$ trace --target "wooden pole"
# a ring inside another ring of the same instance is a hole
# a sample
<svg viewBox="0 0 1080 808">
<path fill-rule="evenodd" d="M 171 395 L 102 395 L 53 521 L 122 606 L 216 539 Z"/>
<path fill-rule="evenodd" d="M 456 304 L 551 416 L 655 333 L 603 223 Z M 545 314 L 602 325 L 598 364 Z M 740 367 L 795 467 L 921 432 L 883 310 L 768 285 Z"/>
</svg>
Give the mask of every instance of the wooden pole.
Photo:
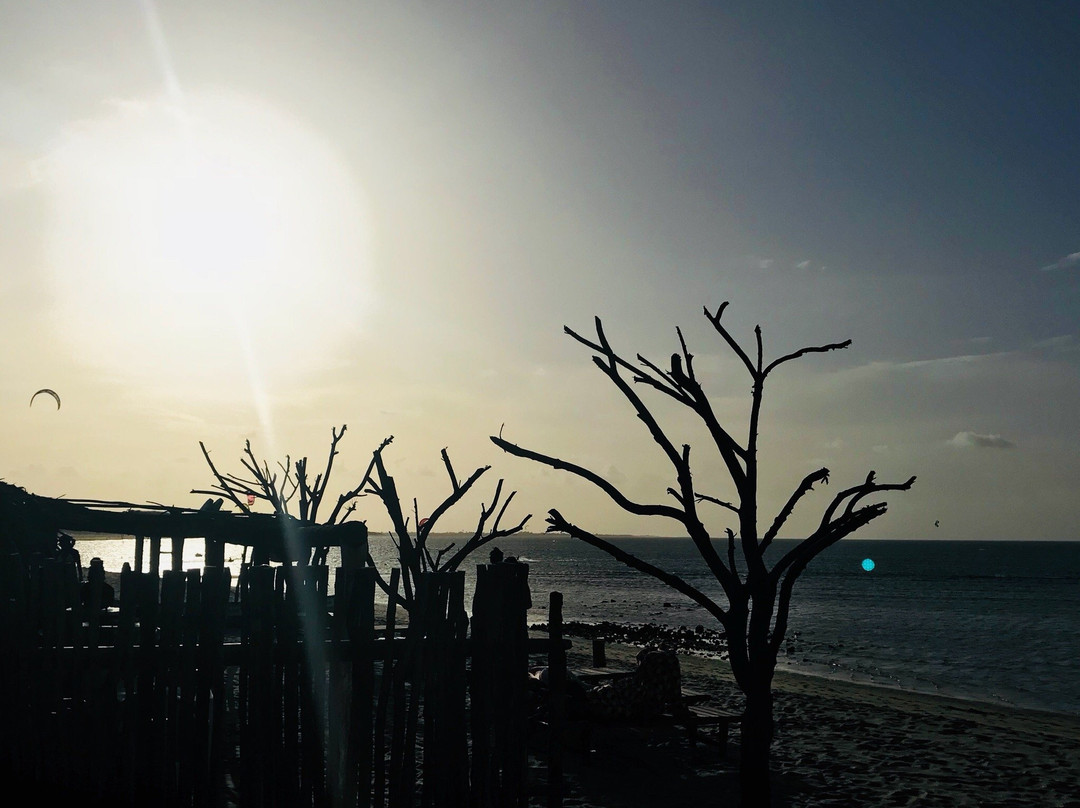
<svg viewBox="0 0 1080 808">
<path fill-rule="evenodd" d="M 592 650 L 593 666 L 598 668 L 606 666 L 606 652 L 605 639 L 600 637 L 592 638 Z"/>
<path fill-rule="evenodd" d="M 374 722 L 374 751 L 373 794 L 372 805 L 376 808 L 383 808 L 386 791 L 387 771 L 385 757 L 385 740 L 388 706 L 392 693 L 392 686 L 394 679 L 393 641 L 395 632 L 396 612 L 396 598 L 400 576 L 400 570 L 393 567 L 388 588 L 390 593 L 385 622 L 385 652 L 382 662 L 380 687 Z"/>
<path fill-rule="evenodd" d="M 155 575 L 159 574 L 160 570 L 161 536 L 150 536 L 150 549 L 149 572 Z"/>
<path fill-rule="evenodd" d="M 565 697 L 567 673 L 566 653 L 563 644 L 562 610 L 563 598 L 560 592 L 551 592 L 549 599 L 549 661 L 548 666 L 549 688 L 549 732 L 548 797 L 548 808 L 561 808 L 563 801 L 563 779 L 565 716 Z"/>
<path fill-rule="evenodd" d="M 183 556 L 185 540 L 184 536 L 175 536 L 171 538 L 171 570 L 178 572 L 183 571 Z M 205 552 L 204 554 L 204 563 L 205 561 Z"/>
</svg>

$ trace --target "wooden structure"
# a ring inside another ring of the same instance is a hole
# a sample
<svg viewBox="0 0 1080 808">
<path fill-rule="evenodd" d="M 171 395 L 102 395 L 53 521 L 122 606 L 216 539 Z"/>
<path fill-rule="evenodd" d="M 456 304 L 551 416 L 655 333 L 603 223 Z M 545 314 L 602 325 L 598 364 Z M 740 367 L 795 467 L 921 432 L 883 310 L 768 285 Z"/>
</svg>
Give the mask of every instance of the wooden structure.
<svg viewBox="0 0 1080 808">
<path fill-rule="evenodd" d="M 0 738 L 0 773 L 42 789 L 41 797 L 79 798 L 81 804 L 192 806 L 333 806 L 525 806 L 529 794 L 526 687 L 529 653 L 551 651 L 550 641 L 527 639 L 528 584 L 525 564 L 479 566 L 471 620 L 465 613 L 463 571 L 422 576 L 417 604 L 405 622 L 391 600 L 381 626 L 375 612 L 375 570 L 338 568 L 332 605 L 327 598 L 328 569 L 324 566 L 252 566 L 241 573 L 239 608 L 229 602 L 231 572 L 226 569 L 122 573 L 117 607 L 104 608 L 100 566 L 81 586 L 62 561 L 8 556 L 0 564 L 0 709 L 7 730 Z"/>
<path fill-rule="evenodd" d="M 306 563 L 314 548 L 340 546 L 344 566 L 360 566 L 367 555 L 367 529 L 363 522 L 350 522 L 334 525 L 312 525 L 295 519 L 268 514 L 246 514 L 220 511 L 222 500 L 209 500 L 199 509 L 90 500 L 57 499 L 35 495 L 8 483 L 0 482 L 0 551 L 55 556 L 57 534 L 66 531 L 80 531 L 134 536 L 135 540 L 134 570 L 142 572 L 145 560 L 149 572 L 161 572 L 160 557 L 163 552 L 171 555 L 171 569 L 181 571 L 185 539 L 205 538 L 205 567 L 223 567 L 225 563 L 225 544 L 233 544 L 252 548 L 252 563 L 265 564 L 271 561 Z M 169 542 L 170 550 L 162 550 L 162 540 Z M 144 554 L 148 542 L 149 558 Z"/>
</svg>

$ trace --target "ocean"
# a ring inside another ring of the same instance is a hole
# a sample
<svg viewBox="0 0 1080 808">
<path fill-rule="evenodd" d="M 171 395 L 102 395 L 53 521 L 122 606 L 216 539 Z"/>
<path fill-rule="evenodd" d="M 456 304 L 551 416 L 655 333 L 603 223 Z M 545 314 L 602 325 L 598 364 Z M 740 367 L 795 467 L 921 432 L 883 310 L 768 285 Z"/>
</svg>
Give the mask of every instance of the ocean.
<svg viewBox="0 0 1080 808">
<path fill-rule="evenodd" d="M 829 549 L 810 564 L 795 587 L 786 647 L 778 664 L 783 670 L 1080 716 L 1080 542 L 990 541 L 900 541 L 846 539 Z M 719 628 L 703 609 L 654 579 L 622 565 L 595 548 L 565 537 L 515 536 L 495 543 L 503 552 L 530 565 L 531 622 L 547 622 L 548 593 L 559 590 L 564 596 L 564 620 L 594 623 L 606 621 L 630 625 L 657 623 L 676 628 Z M 688 539 L 611 537 L 620 547 L 678 576 L 723 602 L 722 594 Z M 77 536 L 84 567 L 94 555 L 102 557 L 108 570 L 118 570 L 134 557 L 132 539 L 94 540 Z M 371 536 L 372 556 L 385 576 L 397 556 L 386 535 Z M 201 566 L 201 542 L 187 542 L 184 567 Z M 777 540 L 769 554 L 775 559 L 794 544 L 792 540 Z M 471 597 L 472 563 L 467 563 L 467 598 Z M 437 549 L 454 538 L 433 537 L 431 546 Z M 474 557 L 474 564 L 487 561 L 487 546 Z M 227 563 L 238 572 L 240 559 L 236 551 Z"/>
</svg>

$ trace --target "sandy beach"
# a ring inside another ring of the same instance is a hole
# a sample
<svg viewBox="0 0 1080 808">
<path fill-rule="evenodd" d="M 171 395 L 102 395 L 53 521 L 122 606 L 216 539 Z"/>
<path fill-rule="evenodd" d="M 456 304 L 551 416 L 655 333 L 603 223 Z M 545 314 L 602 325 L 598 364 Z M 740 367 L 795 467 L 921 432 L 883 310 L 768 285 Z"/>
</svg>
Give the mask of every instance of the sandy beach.
<svg viewBox="0 0 1080 808">
<path fill-rule="evenodd" d="M 775 804 L 795 807 L 868 806 L 1080 806 L 1080 717 L 1035 712 L 801 675 L 778 673 L 775 681 L 777 732 L 773 748 Z M 733 729 L 730 755 L 722 760 L 716 746 L 701 744 L 692 750 L 680 733 L 666 730 L 643 733 L 599 730 L 594 737 L 594 752 L 587 761 L 572 753 L 566 761 L 566 805 L 581 808 L 635 808 L 647 806 L 738 806 L 738 729 Z M 712 702 L 738 709 L 741 703 L 726 662 L 680 653 L 684 686 L 712 694 Z M 630 666 L 639 648 L 631 645 L 608 644 L 608 664 Z M 570 665 L 582 667 L 592 664 L 589 640 L 571 638 Z"/>
</svg>

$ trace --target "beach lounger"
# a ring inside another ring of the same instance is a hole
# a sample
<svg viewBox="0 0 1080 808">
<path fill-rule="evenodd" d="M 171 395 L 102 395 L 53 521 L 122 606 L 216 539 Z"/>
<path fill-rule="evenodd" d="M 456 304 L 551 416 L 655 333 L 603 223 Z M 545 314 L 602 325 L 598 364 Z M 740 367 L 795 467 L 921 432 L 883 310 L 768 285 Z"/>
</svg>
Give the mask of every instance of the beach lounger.
<svg viewBox="0 0 1080 808">
<path fill-rule="evenodd" d="M 639 667 L 632 669 L 601 666 L 578 668 L 571 672 L 581 683 L 592 688 L 597 709 L 590 722 L 598 727 L 625 727 L 640 731 L 676 728 L 685 729 L 691 748 L 704 738 L 699 731 L 705 727 L 716 727 L 716 740 L 722 756 L 727 756 L 730 726 L 741 721 L 741 714 L 706 703 L 710 695 L 682 688 L 677 656 L 672 652 L 645 650 L 639 657 Z M 621 698 L 645 699 L 645 709 L 612 710 L 612 704 Z"/>
</svg>

